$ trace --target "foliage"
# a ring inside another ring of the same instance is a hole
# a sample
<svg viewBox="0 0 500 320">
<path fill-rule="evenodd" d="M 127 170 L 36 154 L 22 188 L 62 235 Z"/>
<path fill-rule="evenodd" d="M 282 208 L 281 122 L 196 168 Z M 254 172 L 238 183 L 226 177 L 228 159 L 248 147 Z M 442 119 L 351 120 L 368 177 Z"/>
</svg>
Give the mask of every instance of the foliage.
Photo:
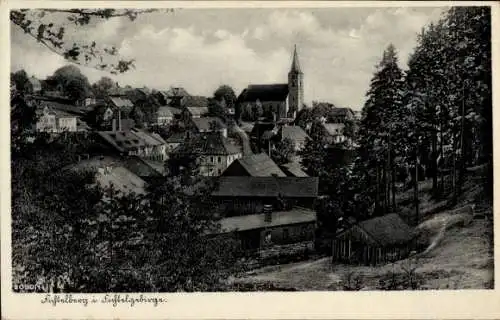
<svg viewBox="0 0 500 320">
<path fill-rule="evenodd" d="M 13 25 L 20 28 L 28 35 L 38 42 L 42 44 L 51 51 L 74 63 L 95 68 L 99 70 L 108 71 L 113 74 L 123 73 L 134 67 L 134 60 L 128 60 L 119 58 L 117 48 L 113 46 L 108 47 L 97 44 L 95 41 L 68 43 L 71 36 L 71 25 L 78 28 L 90 25 L 96 21 L 123 17 L 134 21 L 139 15 L 159 11 L 158 9 L 147 9 L 143 10 L 133 9 L 20 9 L 10 11 L 10 20 Z M 162 9 L 161 11 L 171 12 L 171 9 Z"/>
<path fill-rule="evenodd" d="M 104 98 L 109 94 L 112 89 L 117 87 L 117 85 L 111 78 L 107 77 L 101 77 L 96 83 L 92 84 L 92 89 L 94 93 L 97 98 Z"/>
<path fill-rule="evenodd" d="M 73 65 L 66 65 L 56 70 L 52 76 L 48 77 L 47 81 L 48 80 L 52 80 L 61 86 L 64 95 L 75 101 L 87 97 L 91 91 L 91 87 L 89 82 L 86 76 L 82 74 L 79 68 Z"/>
<path fill-rule="evenodd" d="M 57 291 L 100 292 L 116 292 L 197 291 L 218 288 L 219 282 L 233 272 L 237 255 L 235 244 L 231 238 L 208 237 L 206 232 L 217 227 L 217 219 L 213 214 L 214 204 L 210 202 L 209 191 L 216 186 L 202 181 L 186 181 L 184 176 L 170 178 L 149 187 L 147 195 L 123 194 L 111 188 L 102 189 L 94 185 L 95 171 L 82 172 L 65 169 L 66 165 L 74 163 L 77 153 L 84 148 L 84 140 L 61 140 L 37 142 L 29 154 L 17 157 L 12 162 L 13 275 L 15 281 L 22 283 L 41 283 Z"/>
<path fill-rule="evenodd" d="M 288 163 L 292 161 L 295 155 L 295 145 L 294 141 L 289 138 L 285 138 L 280 141 L 276 144 L 274 149 L 272 150 L 271 155 L 272 160 L 277 164 L 280 165 Z"/>
<path fill-rule="evenodd" d="M 228 85 L 222 85 L 214 92 L 213 96 L 216 101 L 224 102 L 224 106 L 227 108 L 235 108 L 237 98 L 233 88 Z"/>
<path fill-rule="evenodd" d="M 398 142 L 403 142 L 397 139 L 399 134 L 406 125 L 402 118 L 405 114 L 402 103 L 403 83 L 403 73 L 399 67 L 396 51 L 393 45 L 389 45 L 385 51 L 371 82 L 367 95 L 367 100 L 363 108 L 359 134 L 359 158 L 356 164 L 356 170 L 361 170 L 369 182 L 365 190 L 366 195 L 375 202 L 375 213 L 379 214 L 395 209 L 395 158 L 402 154 L 406 145 Z M 391 201 L 391 190 L 392 192 L 392 204 Z"/>
<path fill-rule="evenodd" d="M 228 113 L 226 104 L 225 104 L 224 100 L 218 100 L 215 98 L 209 100 L 208 108 L 209 116 L 216 117 L 220 118 L 224 123 L 228 123 L 230 122 L 230 118 Z"/>
<path fill-rule="evenodd" d="M 29 87 L 29 81 L 28 83 L 29 78 L 25 70 L 20 70 L 13 73 L 11 73 L 11 79 L 14 83 L 17 91 L 21 92 L 32 93 L 30 92 L 32 88 Z"/>
</svg>

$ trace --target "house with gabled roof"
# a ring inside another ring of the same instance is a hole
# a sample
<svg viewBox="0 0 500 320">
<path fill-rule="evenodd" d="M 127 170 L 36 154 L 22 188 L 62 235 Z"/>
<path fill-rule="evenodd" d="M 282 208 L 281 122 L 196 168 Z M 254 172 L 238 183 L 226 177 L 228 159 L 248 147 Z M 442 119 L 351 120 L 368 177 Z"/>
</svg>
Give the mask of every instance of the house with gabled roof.
<svg viewBox="0 0 500 320">
<path fill-rule="evenodd" d="M 239 242 L 240 248 L 245 254 L 250 255 L 257 258 L 260 264 L 266 264 L 272 259 L 281 259 L 285 260 L 291 258 L 295 260 L 299 257 L 305 258 L 314 251 L 315 233 L 317 218 L 316 213 L 312 210 L 298 207 L 285 211 L 275 211 L 269 207 L 267 212 L 222 218 L 219 222 L 219 228 L 210 232 L 221 235 L 229 233 Z"/>
<path fill-rule="evenodd" d="M 254 154 L 243 157 L 234 161 L 222 174 L 222 176 L 241 176 L 264 177 L 269 177 L 273 176 L 282 177 L 286 176 L 268 155 L 264 153 Z"/>
<path fill-rule="evenodd" d="M 157 115 L 157 125 L 163 126 L 168 125 L 174 120 L 174 115 L 172 111 L 170 110 L 173 108 L 166 106 L 162 106 L 158 108 Z"/>
<path fill-rule="evenodd" d="M 377 264 L 391 262 L 406 258 L 413 248 L 413 240 L 415 236 L 414 230 L 405 223 L 398 214 L 394 213 L 354 223 L 346 229 L 339 232 L 336 236 L 332 243 L 332 262 L 341 262 L 376 265 Z"/>
<path fill-rule="evenodd" d="M 102 156 L 85 159 L 66 167 L 65 170 L 95 172 L 96 183 L 102 188 L 107 188 L 111 186 L 122 195 L 125 195 L 133 193 L 138 194 L 145 194 L 147 183 L 140 177 L 128 169 L 123 160 L 115 157 Z"/>
<path fill-rule="evenodd" d="M 167 159 L 167 154 L 166 143 L 157 133 L 151 133 L 140 130 L 134 128 L 129 131 L 101 131 L 97 132 L 98 136 L 110 147 L 117 153 L 123 156 L 136 156 L 146 159 L 159 161 L 163 161 Z"/>
<path fill-rule="evenodd" d="M 301 151 L 304 147 L 306 142 L 309 138 L 308 134 L 299 126 L 291 126 L 285 125 L 280 128 L 278 134 L 280 138 L 280 140 L 289 139 L 294 143 L 294 147 L 296 151 Z"/>
<path fill-rule="evenodd" d="M 199 171 L 201 176 L 218 176 L 234 161 L 242 157 L 242 150 L 232 143 L 220 133 L 211 132 L 207 133 L 202 133 L 188 137 L 187 139 L 171 152 L 170 157 L 196 156 L 198 159 Z"/>
<path fill-rule="evenodd" d="M 232 216 L 262 213 L 265 205 L 271 205 L 277 210 L 285 211 L 293 207 L 298 206 L 306 208 L 313 208 L 314 202 L 318 195 L 318 185 L 319 181 L 317 177 L 292 177 L 280 176 L 276 177 L 228 176 L 220 176 L 217 181 L 217 189 L 212 192 L 212 198 L 220 205 L 220 210 L 226 216 Z"/>
<path fill-rule="evenodd" d="M 227 137 L 227 126 L 220 118 L 216 117 L 194 117 L 190 119 L 191 123 L 191 127 L 196 133 L 215 132 L 219 132 L 225 137 Z"/>
</svg>

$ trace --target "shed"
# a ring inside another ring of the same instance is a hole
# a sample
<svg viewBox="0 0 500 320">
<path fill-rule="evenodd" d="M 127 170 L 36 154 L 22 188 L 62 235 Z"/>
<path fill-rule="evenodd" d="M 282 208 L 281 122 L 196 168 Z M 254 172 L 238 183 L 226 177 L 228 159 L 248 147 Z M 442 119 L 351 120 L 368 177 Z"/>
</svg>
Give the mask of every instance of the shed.
<svg viewBox="0 0 500 320">
<path fill-rule="evenodd" d="M 412 249 L 414 235 L 414 231 L 402 220 L 398 214 L 393 213 L 383 216 L 374 218 L 356 223 L 349 228 L 340 232 L 332 242 L 332 262 L 339 262 L 356 263 L 370 265 L 374 265 L 399 260 L 407 256 Z"/>
</svg>

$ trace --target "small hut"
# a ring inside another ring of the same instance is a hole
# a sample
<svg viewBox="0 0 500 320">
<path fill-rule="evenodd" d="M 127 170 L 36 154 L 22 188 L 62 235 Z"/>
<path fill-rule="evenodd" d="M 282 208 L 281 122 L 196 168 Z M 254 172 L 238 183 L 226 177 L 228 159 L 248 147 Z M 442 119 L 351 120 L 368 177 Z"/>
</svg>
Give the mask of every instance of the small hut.
<svg viewBox="0 0 500 320">
<path fill-rule="evenodd" d="M 356 223 L 349 228 L 337 234 L 332 244 L 332 263 L 339 262 L 372 265 L 394 261 L 402 259 L 406 257 L 412 249 L 414 234 L 413 230 L 402 220 L 398 214 L 389 214 L 384 216 L 374 218 Z"/>
</svg>

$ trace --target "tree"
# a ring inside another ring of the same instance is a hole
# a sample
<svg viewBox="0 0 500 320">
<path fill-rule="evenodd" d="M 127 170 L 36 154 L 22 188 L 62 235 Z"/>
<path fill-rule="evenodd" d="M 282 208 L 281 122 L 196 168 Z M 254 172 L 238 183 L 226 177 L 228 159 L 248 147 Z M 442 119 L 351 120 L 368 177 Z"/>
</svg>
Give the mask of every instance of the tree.
<svg viewBox="0 0 500 320">
<path fill-rule="evenodd" d="M 208 112 L 210 116 L 219 118 L 224 122 L 229 124 L 230 120 L 226 105 L 225 104 L 224 100 L 218 100 L 215 98 L 211 99 L 209 99 L 208 108 Z"/>
<path fill-rule="evenodd" d="M 290 162 L 292 161 L 294 156 L 295 156 L 295 143 L 289 138 L 285 138 L 276 144 L 275 148 L 271 152 L 271 157 L 274 162 L 279 165 L 285 164 Z"/>
<path fill-rule="evenodd" d="M 64 94 L 73 100 L 78 100 L 87 97 L 87 96 L 91 90 L 89 82 L 86 76 L 82 74 L 79 68 L 73 65 L 66 65 L 56 70 L 52 76 L 48 78 L 54 80 L 61 85 Z"/>
<path fill-rule="evenodd" d="M 24 92 L 28 90 L 30 86 L 27 86 L 29 78 L 25 70 L 23 69 L 18 71 L 17 71 L 11 75 L 11 77 L 16 87 L 16 90 L 20 92 Z"/>
<path fill-rule="evenodd" d="M 371 82 L 367 95 L 367 100 L 362 111 L 362 119 L 359 132 L 359 154 L 358 169 L 371 176 L 374 182 L 365 189 L 375 201 L 375 213 L 384 213 L 395 207 L 395 174 L 394 159 L 405 147 L 398 138 L 398 134 L 405 125 L 400 121 L 404 111 L 402 102 L 403 74 L 399 67 L 396 51 L 392 43 L 386 49 Z M 392 205 L 391 202 L 391 190 L 392 192 Z"/>
<path fill-rule="evenodd" d="M 102 19 L 106 20 L 119 17 L 125 17 L 133 21 L 141 14 L 160 11 L 167 12 L 172 12 L 172 9 L 147 9 L 143 10 L 133 9 L 19 9 L 21 10 L 10 10 L 10 20 L 13 25 L 21 29 L 36 41 L 44 45 L 47 49 L 73 63 L 95 68 L 99 70 L 107 71 L 113 74 L 123 73 L 134 67 L 134 60 L 119 59 L 117 47 L 112 46 L 110 47 L 101 45 L 93 41 L 68 43 L 67 22 L 74 25 L 79 28 L 84 27 L 98 20 Z"/>
<path fill-rule="evenodd" d="M 228 108 L 235 108 L 235 106 L 237 98 L 235 93 L 233 89 L 228 85 L 220 85 L 222 86 L 218 87 L 213 96 L 215 100 L 220 101 L 224 101 L 224 105 Z"/>
<path fill-rule="evenodd" d="M 92 89 L 94 93 L 97 98 L 103 98 L 107 96 L 110 92 L 112 89 L 117 87 L 116 83 L 110 78 L 108 77 L 101 77 L 96 83 L 92 84 Z"/>
</svg>

